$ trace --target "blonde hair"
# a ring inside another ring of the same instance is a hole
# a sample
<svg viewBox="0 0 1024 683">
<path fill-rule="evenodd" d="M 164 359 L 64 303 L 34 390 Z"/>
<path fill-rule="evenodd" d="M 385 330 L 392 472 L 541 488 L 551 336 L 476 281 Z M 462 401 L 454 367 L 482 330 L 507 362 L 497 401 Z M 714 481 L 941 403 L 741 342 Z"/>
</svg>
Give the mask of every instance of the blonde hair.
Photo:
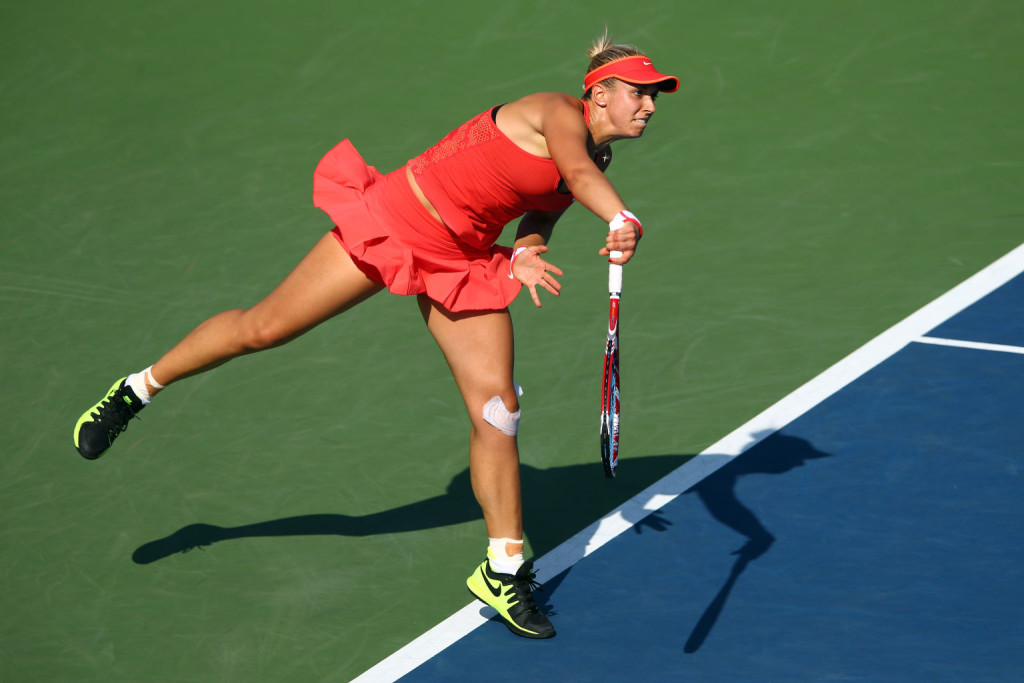
<svg viewBox="0 0 1024 683">
<path fill-rule="evenodd" d="M 647 56 L 644 52 L 634 45 L 615 43 L 609 35 L 607 26 L 604 33 L 594 40 L 586 54 L 591 60 L 586 72 L 587 74 L 608 63 L 618 59 L 634 56 Z M 604 86 L 610 88 L 614 87 L 615 78 L 608 78 L 599 83 Z M 584 94 L 584 99 L 590 99 L 590 90 Z"/>
</svg>

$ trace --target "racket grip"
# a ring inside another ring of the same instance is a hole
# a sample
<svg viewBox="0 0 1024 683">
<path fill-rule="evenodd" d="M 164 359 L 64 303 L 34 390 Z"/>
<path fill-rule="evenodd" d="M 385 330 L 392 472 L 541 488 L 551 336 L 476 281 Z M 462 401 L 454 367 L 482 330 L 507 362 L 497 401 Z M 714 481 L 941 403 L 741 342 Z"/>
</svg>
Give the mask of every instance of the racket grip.
<svg viewBox="0 0 1024 683">
<path fill-rule="evenodd" d="M 622 286 L 622 266 L 614 263 L 609 263 L 609 294 L 621 294 Z M 622 255 L 622 251 L 611 251 L 609 254 L 610 258 L 616 258 Z"/>
</svg>

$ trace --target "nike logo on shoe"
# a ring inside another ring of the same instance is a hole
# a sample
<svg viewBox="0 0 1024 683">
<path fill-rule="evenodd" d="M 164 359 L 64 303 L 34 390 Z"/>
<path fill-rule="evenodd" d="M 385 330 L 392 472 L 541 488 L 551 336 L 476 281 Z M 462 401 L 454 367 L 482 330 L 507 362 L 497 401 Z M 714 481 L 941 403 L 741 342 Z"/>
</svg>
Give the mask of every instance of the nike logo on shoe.
<svg viewBox="0 0 1024 683">
<path fill-rule="evenodd" d="M 500 597 L 502 585 L 499 581 L 496 585 L 492 585 L 490 581 L 487 576 L 487 572 L 485 571 L 484 567 L 481 567 L 481 573 L 484 579 L 484 583 L 490 591 L 495 598 Z"/>
</svg>

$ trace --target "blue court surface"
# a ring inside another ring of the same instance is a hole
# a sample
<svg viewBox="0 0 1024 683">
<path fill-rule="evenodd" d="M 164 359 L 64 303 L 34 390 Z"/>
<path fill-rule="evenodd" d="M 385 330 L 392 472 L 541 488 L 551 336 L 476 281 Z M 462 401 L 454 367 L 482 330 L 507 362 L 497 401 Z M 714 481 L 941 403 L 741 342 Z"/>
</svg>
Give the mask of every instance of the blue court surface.
<svg viewBox="0 0 1024 683">
<path fill-rule="evenodd" d="M 1021 247 L 851 355 L 634 499 L 537 562 L 546 590 L 537 596 L 560 632 L 552 641 L 530 641 L 512 637 L 485 607 L 472 604 L 356 680 L 449 681 L 482 680 L 607 681 L 783 681 L 820 680 L 1011 681 L 1024 679 L 1024 384 L 1024 251 Z"/>
</svg>

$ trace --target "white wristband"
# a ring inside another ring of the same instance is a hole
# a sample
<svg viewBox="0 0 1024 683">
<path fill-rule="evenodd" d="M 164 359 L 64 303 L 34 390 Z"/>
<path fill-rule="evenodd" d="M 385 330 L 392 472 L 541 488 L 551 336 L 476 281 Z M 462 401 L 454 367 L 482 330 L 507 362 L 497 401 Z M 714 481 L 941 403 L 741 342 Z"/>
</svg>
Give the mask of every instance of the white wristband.
<svg viewBox="0 0 1024 683">
<path fill-rule="evenodd" d="M 608 224 L 610 230 L 614 231 L 623 228 L 627 223 L 631 223 L 635 225 L 638 231 L 638 238 L 643 236 L 643 228 L 641 222 L 634 214 L 627 210 L 621 210 Z"/>
<path fill-rule="evenodd" d="M 515 260 L 522 252 L 527 250 L 527 247 L 519 247 L 514 250 L 511 256 L 509 266 L 509 273 L 508 275 L 509 279 L 514 279 L 513 269 L 513 265 Z"/>
</svg>

